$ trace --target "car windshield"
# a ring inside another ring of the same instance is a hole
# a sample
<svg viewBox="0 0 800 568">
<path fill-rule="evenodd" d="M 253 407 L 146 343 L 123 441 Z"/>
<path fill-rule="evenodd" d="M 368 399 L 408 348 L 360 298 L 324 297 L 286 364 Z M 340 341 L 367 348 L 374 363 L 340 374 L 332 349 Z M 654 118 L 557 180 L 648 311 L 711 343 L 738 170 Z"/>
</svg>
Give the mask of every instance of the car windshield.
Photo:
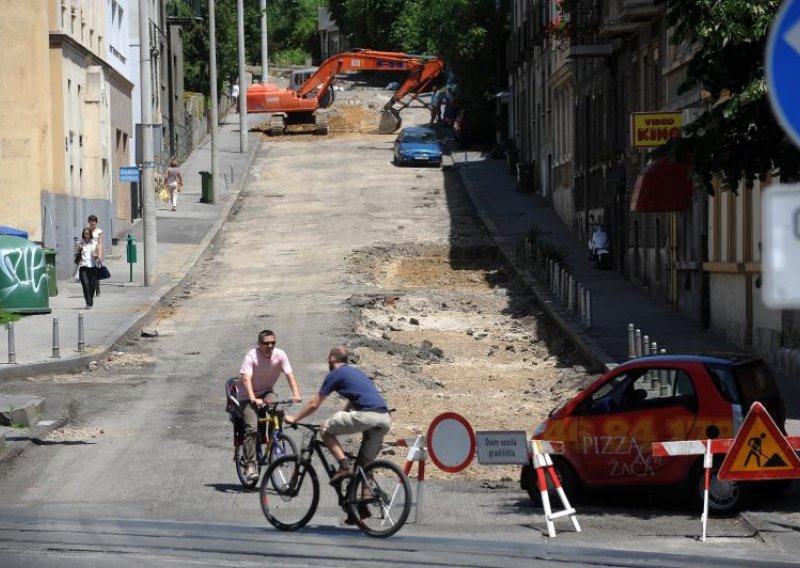
<svg viewBox="0 0 800 568">
<path fill-rule="evenodd" d="M 435 136 L 431 133 L 406 133 L 403 138 L 403 142 L 408 143 L 435 143 Z"/>
</svg>

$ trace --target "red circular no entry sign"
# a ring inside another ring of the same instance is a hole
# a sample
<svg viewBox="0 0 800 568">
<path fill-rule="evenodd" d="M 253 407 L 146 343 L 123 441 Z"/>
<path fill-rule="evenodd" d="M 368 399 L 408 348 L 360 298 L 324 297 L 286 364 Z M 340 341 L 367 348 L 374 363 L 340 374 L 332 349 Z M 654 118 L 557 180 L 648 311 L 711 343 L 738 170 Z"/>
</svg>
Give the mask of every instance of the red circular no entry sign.
<svg viewBox="0 0 800 568">
<path fill-rule="evenodd" d="M 434 464 L 443 471 L 452 473 L 461 471 L 470 465 L 475 454 L 476 440 L 474 432 L 468 421 L 457 413 L 448 412 L 439 415 L 431 423 L 427 432 L 427 449 Z"/>
</svg>

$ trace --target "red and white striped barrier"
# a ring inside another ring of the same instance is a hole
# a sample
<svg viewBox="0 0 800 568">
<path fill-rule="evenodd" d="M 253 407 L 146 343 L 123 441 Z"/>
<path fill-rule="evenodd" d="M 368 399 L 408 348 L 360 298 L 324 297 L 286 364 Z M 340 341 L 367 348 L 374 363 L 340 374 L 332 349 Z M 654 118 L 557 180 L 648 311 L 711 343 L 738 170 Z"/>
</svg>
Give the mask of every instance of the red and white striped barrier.
<svg viewBox="0 0 800 568">
<path fill-rule="evenodd" d="M 546 521 L 549 537 L 554 538 L 556 534 L 554 520 L 568 515 L 577 533 L 582 531 L 577 519 L 576 511 L 570 504 L 559 479 L 552 460 L 549 454 L 564 454 L 564 442 L 537 440 L 530 440 L 529 445 L 529 450 L 533 465 L 537 474 L 537 482 L 540 493 Z M 550 478 L 564 509 L 553 514 L 550 503 L 546 475 Z"/>
<path fill-rule="evenodd" d="M 426 437 L 421 435 L 414 438 L 407 438 L 396 441 L 396 447 L 405 447 L 409 448 L 407 456 L 403 468 L 404 474 L 408 475 L 412 468 L 414 462 L 418 463 L 416 490 L 416 499 L 414 499 L 415 523 L 422 522 L 423 485 L 425 473 L 425 463 L 427 458 Z"/>
<path fill-rule="evenodd" d="M 705 471 L 704 482 L 704 495 L 703 512 L 701 516 L 702 530 L 702 541 L 706 541 L 708 514 L 708 505 L 711 470 L 713 466 L 713 454 L 727 454 L 733 446 L 735 439 L 710 439 L 706 440 L 677 441 L 669 442 L 652 442 L 652 455 L 658 457 L 667 457 L 691 455 L 704 455 L 704 467 Z M 784 438 L 792 449 L 800 450 L 800 436 L 788 436 Z"/>
</svg>

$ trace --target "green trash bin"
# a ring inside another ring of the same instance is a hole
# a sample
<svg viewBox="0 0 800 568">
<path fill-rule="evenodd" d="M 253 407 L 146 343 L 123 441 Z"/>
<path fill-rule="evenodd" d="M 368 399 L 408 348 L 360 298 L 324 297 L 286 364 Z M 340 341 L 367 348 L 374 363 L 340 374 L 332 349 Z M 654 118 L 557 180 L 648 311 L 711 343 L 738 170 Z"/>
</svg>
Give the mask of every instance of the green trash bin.
<svg viewBox="0 0 800 568">
<path fill-rule="evenodd" d="M 57 284 L 56 263 L 56 256 L 57 252 L 56 249 L 48 247 L 42 247 L 42 252 L 44 253 L 46 268 L 46 272 L 48 276 L 48 293 L 49 297 L 57 296 L 58 292 Z"/>
<path fill-rule="evenodd" d="M 0 272 L 0 306 L 11 313 L 27 314 L 50 313 L 49 302 L 49 292 L 47 268 L 44 252 L 40 246 L 26 239 L 14 236 L 0 235 L 0 261 L 7 269 Z"/>
<path fill-rule="evenodd" d="M 214 199 L 213 190 L 214 192 L 212 174 L 207 171 L 200 171 L 202 192 L 200 201 L 203 203 L 213 203 Z"/>
</svg>

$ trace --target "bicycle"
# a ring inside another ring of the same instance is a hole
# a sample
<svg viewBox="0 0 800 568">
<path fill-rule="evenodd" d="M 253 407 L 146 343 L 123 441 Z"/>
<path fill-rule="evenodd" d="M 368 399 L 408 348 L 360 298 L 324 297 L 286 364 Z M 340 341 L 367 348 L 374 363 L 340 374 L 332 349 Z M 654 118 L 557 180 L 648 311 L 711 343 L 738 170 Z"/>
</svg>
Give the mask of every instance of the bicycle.
<svg viewBox="0 0 800 568">
<path fill-rule="evenodd" d="M 225 387 L 227 404 L 226 409 L 234 426 L 234 453 L 233 460 L 235 464 L 237 475 L 242 486 L 247 489 L 255 489 L 261 474 L 261 470 L 280 457 L 297 454 L 296 444 L 282 432 L 284 411 L 277 407 L 294 404 L 292 400 L 283 400 L 271 401 L 258 409 L 258 430 L 256 438 L 256 450 L 255 463 L 259 476 L 251 480 L 245 476 L 246 463 L 244 459 L 244 426 L 240 404 L 237 397 L 236 378 L 226 380 Z"/>
<path fill-rule="evenodd" d="M 270 524 L 282 531 L 296 531 L 306 525 L 314 515 L 319 504 L 320 488 L 317 473 L 311 462 L 316 453 L 330 479 L 337 470 L 323 452 L 325 446 L 319 435 L 320 426 L 313 424 L 297 423 L 311 432 L 299 455 L 285 456 L 274 460 L 267 469 L 260 490 L 260 501 L 263 512 Z M 338 503 L 348 516 L 348 524 L 356 524 L 360 530 L 369 536 L 381 538 L 389 537 L 401 529 L 408 517 L 411 505 L 411 492 L 409 480 L 399 467 L 387 460 L 376 460 L 365 466 L 356 465 L 352 476 L 333 486 L 338 496 Z"/>
</svg>

